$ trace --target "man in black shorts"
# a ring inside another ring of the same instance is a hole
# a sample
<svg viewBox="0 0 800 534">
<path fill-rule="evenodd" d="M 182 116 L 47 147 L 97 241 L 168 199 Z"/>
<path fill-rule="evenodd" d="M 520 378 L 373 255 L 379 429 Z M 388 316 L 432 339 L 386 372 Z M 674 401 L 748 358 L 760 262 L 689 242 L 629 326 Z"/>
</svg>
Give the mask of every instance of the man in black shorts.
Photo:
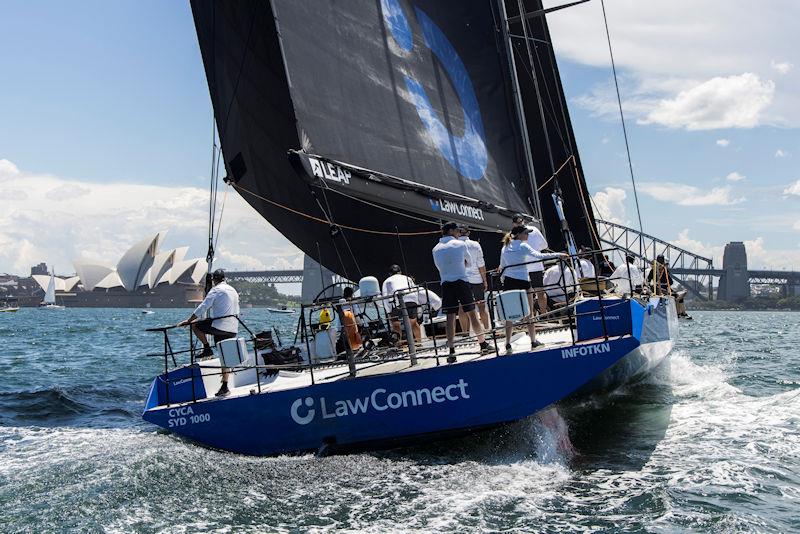
<svg viewBox="0 0 800 534">
<path fill-rule="evenodd" d="M 208 341 L 207 335 L 212 335 L 216 344 L 225 339 L 234 338 L 238 334 L 239 296 L 235 289 L 226 283 L 223 269 L 216 269 L 212 275 L 212 288 L 190 318 L 178 324 L 178 326 L 191 325 L 192 329 L 204 347 L 200 357 L 209 357 L 214 355 Z M 228 388 L 227 383 L 228 371 L 225 367 L 222 372 L 222 386 L 215 396 L 223 396 L 228 394 Z M 195 321 L 207 313 L 209 314 L 209 318 Z"/>
<path fill-rule="evenodd" d="M 468 262 L 468 252 L 466 244 L 458 238 L 460 234 L 457 223 L 449 222 L 442 227 L 442 237 L 432 251 L 434 262 L 439 272 L 442 286 L 442 308 L 447 317 L 446 327 L 447 339 L 449 349 L 448 364 L 456 361 L 454 344 L 455 330 L 455 321 L 460 305 L 477 335 L 481 351 L 489 351 L 490 347 L 486 341 L 478 315 L 475 309 L 475 300 L 469 284 L 466 270 Z"/>
</svg>

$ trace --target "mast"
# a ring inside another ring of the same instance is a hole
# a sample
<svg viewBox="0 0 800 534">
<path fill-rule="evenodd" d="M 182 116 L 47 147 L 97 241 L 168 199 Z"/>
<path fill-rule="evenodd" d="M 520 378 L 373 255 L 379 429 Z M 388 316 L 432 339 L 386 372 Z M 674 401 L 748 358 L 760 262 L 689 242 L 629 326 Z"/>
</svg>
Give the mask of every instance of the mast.
<svg viewBox="0 0 800 534">
<path fill-rule="evenodd" d="M 528 19 L 523 16 L 525 9 L 522 0 L 517 0 L 519 12 L 522 19 L 521 21 L 526 50 L 531 68 L 530 72 L 532 77 L 540 117 L 543 128 L 542 128 L 551 170 L 551 175 L 555 173 L 556 169 L 554 161 L 552 148 L 540 90 L 536 70 L 536 66 L 530 46 L 530 37 L 528 33 Z"/>
<path fill-rule="evenodd" d="M 520 90 L 520 84 L 513 52 L 513 46 L 508 28 L 508 17 L 504 0 L 498 0 L 502 20 L 501 23 L 501 30 L 508 60 L 514 96 L 515 108 L 520 127 L 523 146 L 525 154 L 525 160 L 528 171 L 531 190 L 531 198 L 535 212 L 534 214 L 537 219 L 541 220 L 541 210 L 538 192 L 538 188 L 529 137 Z M 546 238 L 546 232 L 545 225 L 541 224 L 541 229 Z"/>
</svg>

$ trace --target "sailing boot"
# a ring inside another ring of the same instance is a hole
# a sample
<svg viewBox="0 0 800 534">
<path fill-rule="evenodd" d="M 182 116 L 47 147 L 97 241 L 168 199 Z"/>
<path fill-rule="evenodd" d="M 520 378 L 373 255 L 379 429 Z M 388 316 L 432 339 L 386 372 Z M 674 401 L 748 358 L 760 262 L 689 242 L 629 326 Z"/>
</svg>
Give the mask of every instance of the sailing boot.
<svg viewBox="0 0 800 534">
<path fill-rule="evenodd" d="M 222 384 L 220 388 L 216 394 L 215 393 L 215 397 L 220 397 L 227 396 L 230 392 L 228 388 L 227 382 L 222 382 Z"/>
<path fill-rule="evenodd" d="M 458 360 L 457 359 L 455 355 L 455 349 L 451 346 L 449 353 L 449 355 L 447 359 L 447 363 L 454 363 Z"/>
</svg>

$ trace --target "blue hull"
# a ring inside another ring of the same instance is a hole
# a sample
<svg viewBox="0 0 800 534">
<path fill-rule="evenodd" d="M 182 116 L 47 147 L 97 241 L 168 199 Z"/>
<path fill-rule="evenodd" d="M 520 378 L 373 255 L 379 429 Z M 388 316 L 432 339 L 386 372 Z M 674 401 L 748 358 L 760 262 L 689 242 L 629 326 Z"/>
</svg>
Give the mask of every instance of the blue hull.
<svg viewBox="0 0 800 534">
<path fill-rule="evenodd" d="M 634 301 L 630 301 L 630 334 L 549 349 L 416 370 L 333 381 L 294 389 L 168 405 L 164 406 L 164 390 L 159 377 L 154 381 L 143 417 L 150 422 L 207 446 L 249 455 L 270 455 L 318 450 L 325 447 L 353 447 L 486 427 L 524 418 L 551 404 L 576 393 L 607 389 L 634 379 L 659 363 L 671 348 L 677 322 L 672 300 L 663 300 L 661 305 L 644 307 Z M 191 381 L 191 368 L 185 367 L 186 382 Z M 203 384 L 196 379 L 196 390 Z"/>
</svg>

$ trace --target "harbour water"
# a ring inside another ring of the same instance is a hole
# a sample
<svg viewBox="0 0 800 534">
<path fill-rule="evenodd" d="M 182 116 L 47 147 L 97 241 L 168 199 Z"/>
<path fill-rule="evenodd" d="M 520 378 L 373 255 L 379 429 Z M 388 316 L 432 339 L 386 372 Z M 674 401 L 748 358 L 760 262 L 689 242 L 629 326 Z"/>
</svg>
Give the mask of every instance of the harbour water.
<svg viewBox="0 0 800 534">
<path fill-rule="evenodd" d="M 683 323 L 678 348 L 648 381 L 611 394 L 558 407 L 577 453 L 568 456 L 555 445 L 560 437 L 534 419 L 465 438 L 380 452 L 322 458 L 311 457 L 250 458 L 202 448 L 150 426 L 139 418 L 151 379 L 163 367 L 163 361 L 142 354 L 160 350 L 160 337 L 143 329 L 184 319 L 190 310 L 155 310 L 151 315 L 128 309 L 23 310 L 0 317 L 0 527 L 3 532 L 177 532 L 344 531 L 661 532 L 800 532 L 800 313 L 696 312 L 693 322 Z M 294 316 L 271 316 L 266 310 L 248 309 L 244 320 L 258 328 L 278 323 L 288 337 Z"/>
</svg>

